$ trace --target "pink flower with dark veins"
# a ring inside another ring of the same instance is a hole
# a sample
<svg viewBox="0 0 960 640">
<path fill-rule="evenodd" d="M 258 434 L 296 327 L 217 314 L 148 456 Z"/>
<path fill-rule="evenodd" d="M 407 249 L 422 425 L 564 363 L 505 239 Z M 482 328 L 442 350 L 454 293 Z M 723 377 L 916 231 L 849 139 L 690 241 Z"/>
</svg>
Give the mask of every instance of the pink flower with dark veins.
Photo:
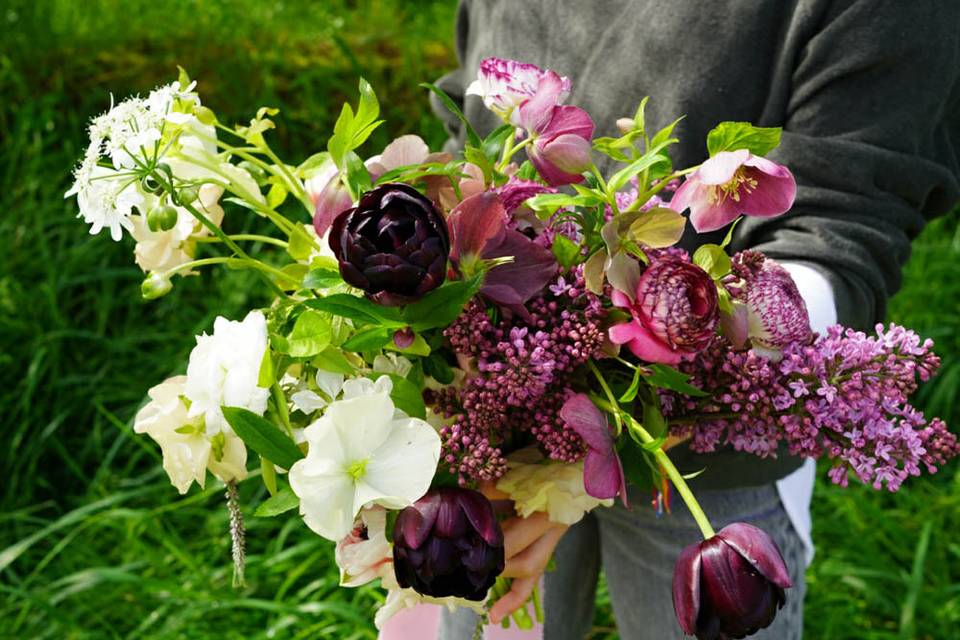
<svg viewBox="0 0 960 640">
<path fill-rule="evenodd" d="M 671 201 L 671 208 L 681 212 L 690 208 L 690 220 L 696 231 L 702 233 L 723 228 L 741 215 L 760 217 L 774 217 L 785 213 L 792 207 L 796 194 L 796 182 L 789 169 L 762 157 L 752 155 L 747 149 L 718 152 L 702 164 L 677 190 Z"/>
<path fill-rule="evenodd" d="M 611 341 L 617 344 L 626 344 L 637 357 L 648 362 L 675 364 L 694 355 L 704 349 L 714 336 L 719 319 L 718 296 L 716 285 L 708 274 L 696 265 L 678 258 L 668 256 L 652 262 L 644 271 L 637 284 L 633 299 L 615 288 L 611 297 L 614 305 L 629 310 L 633 317 L 632 321 L 613 326 L 608 330 Z"/>
<path fill-rule="evenodd" d="M 570 93 L 571 85 L 569 78 L 562 77 L 552 71 L 542 69 L 535 65 L 521 62 L 493 57 L 489 57 L 481 61 L 477 78 L 466 88 L 466 95 L 476 95 L 482 98 L 485 106 L 506 121 L 519 125 L 519 119 L 516 110 L 523 102 L 537 94 L 545 78 L 560 88 L 553 96 L 554 102 L 551 106 L 561 104 Z"/>
</svg>

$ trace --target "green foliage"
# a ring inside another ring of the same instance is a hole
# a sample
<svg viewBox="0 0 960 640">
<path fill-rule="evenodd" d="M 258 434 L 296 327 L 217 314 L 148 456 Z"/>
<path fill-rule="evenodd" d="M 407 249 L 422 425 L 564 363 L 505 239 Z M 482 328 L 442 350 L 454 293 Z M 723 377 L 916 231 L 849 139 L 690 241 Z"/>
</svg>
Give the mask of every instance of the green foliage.
<svg viewBox="0 0 960 640">
<path fill-rule="evenodd" d="M 776 127 L 770 128 L 758 127 L 746 122 L 733 122 L 727 121 L 719 124 L 708 133 L 707 144 L 709 155 L 713 156 L 722 151 L 732 151 L 744 149 L 755 155 L 764 156 L 780 145 L 781 129 Z"/>
</svg>

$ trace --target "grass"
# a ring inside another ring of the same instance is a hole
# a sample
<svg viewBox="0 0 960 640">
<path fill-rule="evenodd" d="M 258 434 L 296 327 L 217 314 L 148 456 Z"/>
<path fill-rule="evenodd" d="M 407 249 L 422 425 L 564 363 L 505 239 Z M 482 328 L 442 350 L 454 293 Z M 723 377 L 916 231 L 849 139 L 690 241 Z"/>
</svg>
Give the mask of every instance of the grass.
<svg viewBox="0 0 960 640">
<path fill-rule="evenodd" d="M 0 14 L 0 276 L 0 434 L 7 453 L 0 457 L 0 636 L 20 638 L 375 638 L 370 612 L 380 597 L 375 589 L 339 590 L 330 547 L 293 518 L 249 520 L 248 588 L 232 590 L 221 486 L 178 496 L 161 471 L 156 447 L 131 433 L 130 422 L 147 388 L 174 372 L 190 350 L 193 335 L 209 328 L 216 314 L 235 316 L 257 301 L 249 274 L 221 271 L 179 283 L 173 295 L 148 305 L 138 301 L 139 270 L 132 264 L 130 246 L 87 235 L 71 201 L 63 201 L 71 166 L 82 150 L 85 120 L 106 108 L 111 90 L 120 98 L 170 80 L 178 63 L 199 79 L 203 99 L 228 121 L 243 122 L 261 103 L 282 108 L 275 144 L 291 158 L 322 148 L 338 104 L 353 91 L 360 72 L 377 87 L 389 125 L 370 145 L 375 149 L 393 135 L 418 130 L 435 146 L 444 136 L 416 82 L 433 79 L 453 64 L 451 2 L 371 0 L 190 2 L 7 0 Z M 960 547 L 952 534 L 960 527 L 960 475 L 952 468 L 940 476 L 916 481 L 894 498 L 860 488 L 819 487 L 814 518 L 819 554 L 808 575 L 807 630 L 810 639 L 952 638 L 960 622 Z M 960 387 L 960 285 L 956 275 L 958 224 L 955 216 L 933 223 L 918 241 L 902 293 L 892 302 L 890 316 L 938 340 L 945 362 L 943 374 L 922 393 L 925 404 L 958 425 L 957 391 Z M 606 589 L 600 589 L 596 638 L 615 638 Z M 240 487 L 244 505 L 255 505 L 263 496 L 253 482 Z"/>
</svg>

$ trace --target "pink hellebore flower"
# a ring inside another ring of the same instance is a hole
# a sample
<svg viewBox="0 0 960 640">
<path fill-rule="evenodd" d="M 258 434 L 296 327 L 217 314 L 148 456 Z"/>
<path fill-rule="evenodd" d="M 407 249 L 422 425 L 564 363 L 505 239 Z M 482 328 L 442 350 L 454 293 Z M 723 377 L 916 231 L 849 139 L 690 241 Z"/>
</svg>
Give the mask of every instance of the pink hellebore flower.
<svg viewBox="0 0 960 640">
<path fill-rule="evenodd" d="M 752 155 L 748 150 L 741 150 L 720 152 L 707 160 L 679 187 L 671 201 L 671 208 L 680 211 L 690 208 L 690 222 L 699 233 L 722 229 L 741 215 L 761 217 L 773 217 L 783 214 L 792 207 L 796 193 L 796 182 L 791 172 L 785 167 L 762 157 Z"/>
<path fill-rule="evenodd" d="M 508 217 L 499 196 L 492 192 L 484 192 L 469 197 L 455 207 L 446 220 L 451 236 L 451 250 L 450 257 L 461 269 L 479 259 L 489 259 L 509 256 L 513 257 L 513 262 L 494 267 L 486 275 L 481 293 L 502 306 L 515 307 L 522 305 L 544 288 L 556 275 L 557 265 L 552 253 L 516 230 L 507 228 Z"/>
<path fill-rule="evenodd" d="M 506 121 L 519 125 L 519 116 L 516 110 L 523 102 L 537 94 L 545 78 L 560 88 L 554 95 L 554 105 L 562 103 L 569 94 L 571 87 L 570 80 L 551 71 L 542 69 L 532 64 L 492 57 L 482 59 L 479 67 L 477 79 L 467 87 L 466 94 L 481 96 L 485 106 Z"/>
<path fill-rule="evenodd" d="M 632 300 L 624 293 L 615 288 L 611 297 L 613 305 L 630 310 L 633 321 L 613 326 L 608 330 L 611 341 L 617 344 L 626 344 L 637 357 L 647 362 L 676 364 L 704 349 L 714 335 L 719 321 L 718 295 L 716 286 L 710 276 L 697 265 L 675 257 L 664 257 L 650 264 L 641 275 Z"/>
<path fill-rule="evenodd" d="M 558 106 L 557 96 L 564 91 L 559 78 L 547 76 L 542 82 L 537 94 L 520 105 L 518 124 L 527 131 L 532 139 L 532 146 L 528 150 L 528 156 L 539 173 L 550 186 L 559 186 L 583 181 L 581 173 L 590 167 L 591 161 L 590 154 L 594 123 L 587 112 L 575 106 Z"/>
<path fill-rule="evenodd" d="M 614 498 L 619 495 L 625 507 L 628 507 L 625 478 L 622 465 L 615 448 L 615 442 L 605 416 L 586 395 L 581 393 L 572 396 L 566 400 L 560 412 L 561 419 L 582 438 L 587 445 L 588 449 L 584 462 L 584 487 L 588 495 L 600 499 Z"/>
</svg>

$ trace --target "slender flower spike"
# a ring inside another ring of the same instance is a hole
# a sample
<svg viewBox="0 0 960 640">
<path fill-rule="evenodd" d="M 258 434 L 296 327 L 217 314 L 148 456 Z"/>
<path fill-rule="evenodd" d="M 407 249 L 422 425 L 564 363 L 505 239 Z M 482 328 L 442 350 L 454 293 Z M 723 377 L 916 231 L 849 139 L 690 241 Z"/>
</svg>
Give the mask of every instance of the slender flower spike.
<svg viewBox="0 0 960 640">
<path fill-rule="evenodd" d="M 330 404 L 323 416 L 303 430 L 309 446 L 308 455 L 294 464 L 289 473 L 291 487 L 300 500 L 300 512 L 308 526 L 319 535 L 338 542 L 353 531 L 355 517 L 363 507 L 376 504 L 391 509 L 402 509 L 420 498 L 428 490 L 439 460 L 440 440 L 434 428 L 422 419 L 408 417 L 397 410 L 389 395 L 393 387 L 389 377 L 383 375 L 375 382 L 363 378 L 344 382 L 342 399 Z"/>
<path fill-rule="evenodd" d="M 421 594 L 436 597 L 452 596 L 477 601 L 484 600 L 497 577 L 503 570 L 505 561 L 503 534 L 489 500 L 479 492 L 461 488 L 442 488 L 434 490 L 400 513 L 395 524 L 393 557 L 397 582 L 402 587 L 411 587 Z"/>
<path fill-rule="evenodd" d="M 479 67 L 477 79 L 467 87 L 466 94 L 481 96 L 485 106 L 506 121 L 516 125 L 520 124 L 519 115 L 516 110 L 522 103 L 536 95 L 544 83 L 556 84 L 558 90 L 552 94 L 552 102 L 548 108 L 562 103 L 570 93 L 571 85 L 569 78 L 559 76 L 555 72 L 541 69 L 535 65 L 516 61 L 491 57 L 482 60 Z"/>
<path fill-rule="evenodd" d="M 648 362 L 676 364 L 704 349 L 714 335 L 719 319 L 718 296 L 716 286 L 710 276 L 698 266 L 676 257 L 665 257 L 654 262 L 645 269 L 637 284 L 633 301 L 624 292 L 614 289 L 611 299 L 615 305 L 629 310 L 633 316 L 632 321 L 610 327 L 609 334 L 611 341 L 617 344 L 626 344 L 637 357 Z"/>
<path fill-rule="evenodd" d="M 622 464 L 616 452 L 614 439 L 605 416 L 586 395 L 581 393 L 571 396 L 564 404 L 560 412 L 561 419 L 582 438 L 589 448 L 584 461 L 584 484 L 587 494 L 596 498 L 603 499 L 613 498 L 619 495 L 624 505 L 628 507 L 625 478 Z"/>
<path fill-rule="evenodd" d="M 671 208 L 680 211 L 690 208 L 690 221 L 698 233 L 702 233 L 723 228 L 741 215 L 760 217 L 773 217 L 785 213 L 792 207 L 796 193 L 796 182 L 791 172 L 785 167 L 762 157 L 752 155 L 749 151 L 742 149 L 735 151 L 726 151 L 717 153 L 702 164 L 678 189 L 671 201 Z"/>
<path fill-rule="evenodd" d="M 788 571 L 776 543 L 763 531 L 746 523 L 732 523 L 708 540 L 689 546 L 682 551 L 675 567 L 673 582 L 673 599 L 676 617 L 683 631 L 702 640 L 727 640 L 731 638 L 743 638 L 769 626 L 785 602 L 784 589 L 792 586 Z"/>
</svg>

